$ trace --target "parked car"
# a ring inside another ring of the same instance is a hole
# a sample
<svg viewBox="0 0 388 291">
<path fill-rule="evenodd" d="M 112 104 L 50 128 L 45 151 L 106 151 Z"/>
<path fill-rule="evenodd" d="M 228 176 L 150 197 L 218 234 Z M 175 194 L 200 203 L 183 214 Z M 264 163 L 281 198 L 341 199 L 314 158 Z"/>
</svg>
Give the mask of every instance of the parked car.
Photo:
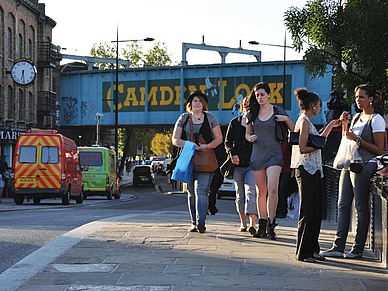
<svg viewBox="0 0 388 291">
<path fill-rule="evenodd" d="M 139 165 L 141 166 L 136 166 L 133 171 L 133 186 L 136 187 L 142 184 L 145 184 L 150 186 L 154 186 L 155 180 L 154 173 L 151 166 L 149 165 Z"/>
<path fill-rule="evenodd" d="M 84 180 L 84 200 L 89 196 L 106 196 L 109 201 L 114 197 L 118 200 L 121 196 L 119 180 L 116 174 L 116 156 L 114 150 L 103 147 L 95 146 L 89 147 L 79 147 L 80 161 L 81 168 Z"/>
<path fill-rule="evenodd" d="M 225 196 L 230 197 L 236 197 L 236 192 L 235 187 L 234 180 L 232 180 L 224 178 L 223 182 L 217 193 L 217 198 L 220 199 Z"/>
<path fill-rule="evenodd" d="M 79 163 L 79 153 L 77 149 L 76 143 L 72 140 L 60 134 L 55 130 L 28 130 L 27 133 L 20 134 L 16 144 L 14 155 L 12 171 L 12 189 L 14 200 L 17 205 L 23 204 L 24 196 L 32 197 L 34 204 L 39 204 L 41 199 L 58 197 L 62 199 L 62 204 L 68 205 L 71 199 L 75 199 L 78 204 L 83 203 L 83 179 Z"/>
</svg>

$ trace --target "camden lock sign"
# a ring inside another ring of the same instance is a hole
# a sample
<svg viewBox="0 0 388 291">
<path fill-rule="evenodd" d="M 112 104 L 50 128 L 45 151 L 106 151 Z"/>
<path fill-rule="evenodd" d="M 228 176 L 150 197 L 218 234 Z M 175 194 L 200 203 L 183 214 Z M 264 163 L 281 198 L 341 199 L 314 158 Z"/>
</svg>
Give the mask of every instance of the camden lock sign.
<svg viewBox="0 0 388 291">
<path fill-rule="evenodd" d="M 189 79 L 185 79 L 184 92 L 185 100 L 193 90 L 200 90 L 207 93 L 208 99 L 208 107 L 210 111 L 219 109 L 219 94 L 222 90 L 221 102 L 222 102 L 222 110 L 233 110 L 235 105 L 239 105 L 242 100 L 245 96 L 249 95 L 252 88 L 257 82 L 258 78 L 253 76 L 243 78 L 241 76 L 236 78 L 224 77 L 221 85 L 219 79 L 212 78 L 213 89 L 205 82 L 210 81 L 203 78 Z M 148 80 L 148 111 L 180 111 L 181 88 L 179 79 L 165 79 L 161 80 Z M 145 99 L 146 92 L 145 81 L 121 81 L 118 87 L 118 108 L 120 112 L 141 112 L 145 110 Z M 283 104 L 283 96 L 281 95 L 283 86 L 282 80 L 277 76 L 266 76 L 264 81 L 268 82 L 271 90 L 271 96 L 270 103 L 275 104 Z M 103 112 L 110 112 L 112 109 L 116 85 L 114 85 L 112 93 L 111 82 L 103 82 L 102 86 L 103 106 Z M 290 91 L 286 90 L 285 108 L 290 107 L 289 100 Z M 291 76 L 286 75 L 286 81 L 291 82 Z"/>
</svg>

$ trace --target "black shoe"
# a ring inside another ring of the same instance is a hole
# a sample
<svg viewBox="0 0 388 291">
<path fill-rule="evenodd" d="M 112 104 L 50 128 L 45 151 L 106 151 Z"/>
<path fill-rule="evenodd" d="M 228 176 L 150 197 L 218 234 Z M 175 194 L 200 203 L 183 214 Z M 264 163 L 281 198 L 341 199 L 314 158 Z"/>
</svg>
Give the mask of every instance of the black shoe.
<svg viewBox="0 0 388 291">
<path fill-rule="evenodd" d="M 187 230 L 190 232 L 197 232 L 198 231 L 195 225 L 193 225 Z"/>
<path fill-rule="evenodd" d="M 267 229 L 269 238 L 273 240 L 276 240 L 276 236 L 277 237 L 274 231 L 275 227 L 279 224 L 276 224 L 276 220 L 275 218 L 272 224 L 270 222 L 270 218 L 268 218 L 268 222 Z"/>
<path fill-rule="evenodd" d="M 253 236 L 253 237 L 258 238 L 262 238 L 267 236 L 267 220 L 265 219 L 259 219 L 259 228 L 257 232 Z"/>
<path fill-rule="evenodd" d="M 204 233 L 206 229 L 206 227 L 201 223 L 200 222 L 197 226 L 197 228 L 199 232 L 200 233 Z"/>
<path fill-rule="evenodd" d="M 256 233 L 256 229 L 255 228 L 251 226 L 250 228 L 249 226 L 249 230 L 248 230 L 251 235 L 255 235 Z"/>
<path fill-rule="evenodd" d="M 216 215 L 214 214 L 218 213 L 218 209 L 216 208 L 212 209 L 210 209 L 211 216 L 212 215 Z"/>
</svg>

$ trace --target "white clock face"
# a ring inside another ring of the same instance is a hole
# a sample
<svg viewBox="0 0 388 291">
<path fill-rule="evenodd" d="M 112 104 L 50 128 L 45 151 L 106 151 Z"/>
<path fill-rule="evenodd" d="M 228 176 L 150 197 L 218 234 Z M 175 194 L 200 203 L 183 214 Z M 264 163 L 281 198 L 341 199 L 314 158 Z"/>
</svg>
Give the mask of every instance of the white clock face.
<svg viewBox="0 0 388 291">
<path fill-rule="evenodd" d="M 13 66 L 11 70 L 11 75 L 13 79 L 17 84 L 22 85 L 27 85 L 31 84 L 34 80 L 36 75 L 36 69 L 34 65 L 28 61 L 24 60 L 20 60 L 22 61 L 17 61 Z"/>
</svg>

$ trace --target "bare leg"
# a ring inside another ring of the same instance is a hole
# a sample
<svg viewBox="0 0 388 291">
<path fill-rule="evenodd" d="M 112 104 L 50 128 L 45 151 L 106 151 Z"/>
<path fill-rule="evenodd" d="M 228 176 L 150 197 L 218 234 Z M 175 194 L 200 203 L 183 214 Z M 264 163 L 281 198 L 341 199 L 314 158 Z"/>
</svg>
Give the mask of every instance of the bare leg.
<svg viewBox="0 0 388 291">
<path fill-rule="evenodd" d="M 276 215 L 276 211 L 278 202 L 278 190 L 280 174 L 282 168 L 279 166 L 272 166 L 266 169 L 267 176 L 268 198 L 267 206 L 268 208 L 268 215 L 270 219 L 270 223 L 273 223 L 274 219 Z"/>
<path fill-rule="evenodd" d="M 246 227 L 246 217 L 245 213 L 243 213 L 239 212 L 240 221 L 241 223 L 241 227 L 244 228 Z"/>
<path fill-rule="evenodd" d="M 267 219 L 267 174 L 265 169 L 262 170 L 254 171 L 255 182 L 256 186 L 257 196 L 257 203 L 259 218 L 262 219 Z"/>
<path fill-rule="evenodd" d="M 252 227 L 256 228 L 257 215 L 255 214 L 249 214 L 250 227 Z"/>
</svg>

